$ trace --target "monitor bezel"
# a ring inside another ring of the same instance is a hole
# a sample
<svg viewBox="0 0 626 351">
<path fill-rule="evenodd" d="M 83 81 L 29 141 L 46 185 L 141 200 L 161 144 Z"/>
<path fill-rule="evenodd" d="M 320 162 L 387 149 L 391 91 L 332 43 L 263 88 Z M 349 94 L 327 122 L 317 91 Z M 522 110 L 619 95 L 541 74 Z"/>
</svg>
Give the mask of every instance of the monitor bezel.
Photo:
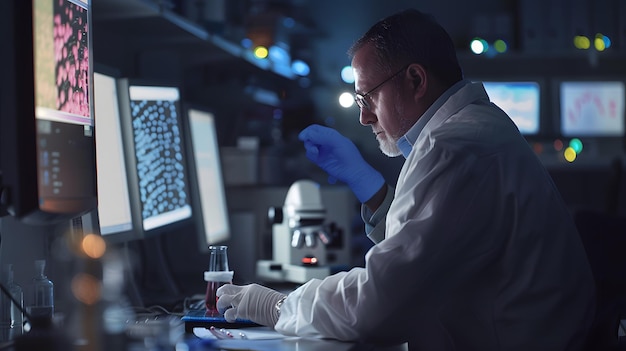
<svg viewBox="0 0 626 351">
<path fill-rule="evenodd" d="M 228 205 L 227 192 L 224 176 L 224 165 L 220 149 L 220 139 L 217 126 L 217 115 L 215 110 L 203 105 L 189 102 L 185 102 L 183 107 L 185 115 L 184 118 L 184 126 L 186 134 L 187 154 L 190 155 L 189 160 L 190 177 L 191 181 L 193 206 L 196 211 L 194 218 L 199 250 L 202 253 L 209 253 L 209 245 L 213 245 L 226 242 L 232 238 L 232 226 L 230 212 Z M 206 233 L 205 228 L 202 203 L 200 196 L 200 185 L 197 173 L 197 167 L 195 157 L 195 153 L 191 131 L 191 125 L 189 111 L 194 110 L 207 113 L 213 116 L 215 131 L 216 143 L 218 154 L 221 182 L 220 186 L 224 195 L 222 199 L 227 218 L 227 233 L 224 239 L 215 241 L 208 239 L 212 235 Z"/>
</svg>

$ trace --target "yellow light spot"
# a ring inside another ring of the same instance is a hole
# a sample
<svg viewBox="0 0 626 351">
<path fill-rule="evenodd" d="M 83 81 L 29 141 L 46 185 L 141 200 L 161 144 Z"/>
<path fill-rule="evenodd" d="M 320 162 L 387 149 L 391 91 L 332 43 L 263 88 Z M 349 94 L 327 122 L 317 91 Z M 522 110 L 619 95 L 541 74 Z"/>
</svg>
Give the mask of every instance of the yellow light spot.
<svg viewBox="0 0 626 351">
<path fill-rule="evenodd" d="M 96 303 L 100 300 L 101 294 L 101 285 L 100 281 L 96 278 L 88 274 L 80 273 L 75 276 L 72 280 L 71 285 L 71 290 L 75 298 L 83 303 L 88 305 L 92 305 Z"/>
<path fill-rule="evenodd" d="M 566 161 L 570 162 L 570 163 L 575 161 L 577 155 L 575 151 L 572 147 L 567 147 L 564 152 L 564 156 L 566 160 Z"/>
<path fill-rule="evenodd" d="M 579 49 L 585 50 L 590 48 L 591 43 L 589 38 L 585 36 L 576 36 L 574 39 L 574 46 Z"/>
<path fill-rule="evenodd" d="M 606 47 L 605 46 L 605 42 L 603 38 L 601 36 L 600 38 L 596 37 L 594 40 L 594 45 L 597 51 L 604 51 Z"/>
<path fill-rule="evenodd" d="M 269 51 L 266 47 L 262 46 L 257 46 L 254 50 L 254 56 L 260 59 L 264 59 L 268 57 L 269 53 Z"/>
<path fill-rule="evenodd" d="M 106 250 L 106 244 L 104 240 L 101 236 L 93 234 L 88 234 L 83 238 L 82 243 L 82 249 L 84 253 L 88 256 L 92 258 L 97 259 L 103 256 Z"/>
</svg>

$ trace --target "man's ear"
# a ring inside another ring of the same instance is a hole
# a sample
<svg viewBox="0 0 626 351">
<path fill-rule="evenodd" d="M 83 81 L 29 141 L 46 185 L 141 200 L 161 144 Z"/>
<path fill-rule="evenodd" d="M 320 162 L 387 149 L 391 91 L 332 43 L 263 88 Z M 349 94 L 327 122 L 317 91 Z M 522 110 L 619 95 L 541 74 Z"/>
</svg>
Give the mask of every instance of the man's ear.
<svg viewBox="0 0 626 351">
<path fill-rule="evenodd" d="M 408 69 L 408 73 L 412 81 L 412 85 L 414 90 L 416 94 L 420 97 L 425 93 L 425 88 L 424 83 L 426 83 L 425 79 L 426 75 L 426 72 L 422 66 L 418 64 L 411 64 Z"/>
</svg>

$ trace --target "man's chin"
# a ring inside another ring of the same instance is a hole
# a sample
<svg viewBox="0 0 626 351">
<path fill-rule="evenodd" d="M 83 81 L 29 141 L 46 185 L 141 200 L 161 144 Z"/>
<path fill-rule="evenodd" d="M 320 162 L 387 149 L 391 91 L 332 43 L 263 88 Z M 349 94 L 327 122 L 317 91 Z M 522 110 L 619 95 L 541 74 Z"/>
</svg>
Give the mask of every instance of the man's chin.
<svg viewBox="0 0 626 351">
<path fill-rule="evenodd" d="M 401 152 L 395 143 L 392 145 L 387 142 L 379 141 L 379 148 L 383 154 L 389 157 L 396 157 L 401 155 L 402 153 Z"/>
</svg>

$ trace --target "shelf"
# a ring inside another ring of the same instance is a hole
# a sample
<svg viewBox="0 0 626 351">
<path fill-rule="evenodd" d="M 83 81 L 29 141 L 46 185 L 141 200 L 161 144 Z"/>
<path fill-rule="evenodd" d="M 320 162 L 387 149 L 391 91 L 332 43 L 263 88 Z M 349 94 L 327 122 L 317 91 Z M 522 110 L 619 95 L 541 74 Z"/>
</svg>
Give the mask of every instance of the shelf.
<svg viewBox="0 0 626 351">
<path fill-rule="evenodd" d="M 172 11 L 166 7 L 149 0 L 93 0 L 93 20 L 94 44 L 96 55 L 101 54 L 105 61 L 115 61 L 117 55 L 124 54 L 138 53 L 155 50 L 170 50 L 184 54 L 186 62 L 197 64 L 202 63 L 208 64 L 227 61 L 244 61 L 258 68 L 289 79 L 294 79 L 295 76 L 289 67 L 285 67 L 273 65 L 269 60 L 259 60 L 254 58 L 249 51 L 219 35 L 209 32 L 203 27 Z"/>
</svg>

